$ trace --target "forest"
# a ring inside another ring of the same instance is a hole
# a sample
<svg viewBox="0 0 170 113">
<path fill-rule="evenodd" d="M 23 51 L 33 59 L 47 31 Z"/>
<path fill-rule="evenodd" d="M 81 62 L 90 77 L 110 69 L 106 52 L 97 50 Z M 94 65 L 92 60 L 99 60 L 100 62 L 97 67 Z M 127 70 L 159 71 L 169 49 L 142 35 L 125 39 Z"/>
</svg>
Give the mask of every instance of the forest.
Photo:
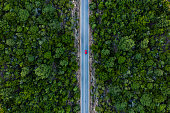
<svg viewBox="0 0 170 113">
<path fill-rule="evenodd" d="M 0 0 L 0 112 L 3 113 L 63 113 L 76 112 L 80 111 L 80 107 L 78 102 L 80 97 L 80 93 L 79 88 L 77 84 L 76 72 L 78 69 L 78 65 L 76 61 L 76 55 L 77 50 L 74 46 L 74 36 L 73 32 L 75 27 L 73 19 L 71 15 L 71 11 L 74 6 L 71 0 Z"/>
<path fill-rule="evenodd" d="M 169 43 L 170 32 L 169 34 L 170 16 L 169 17 L 170 8 L 169 10 L 170 5 L 167 0 L 92 0 L 89 6 L 92 13 L 89 18 L 90 25 L 92 30 L 93 44 L 91 48 L 94 58 L 93 64 L 93 68 L 95 68 L 95 73 L 96 83 L 92 90 L 91 96 L 94 97 L 93 100 L 94 101 L 96 97 L 98 101 L 95 110 L 99 113 L 166 113 L 170 112 L 170 101 L 168 100 L 170 96 L 170 87 L 169 89 L 170 81 L 170 76 L 168 76 L 170 69 L 170 56 Z"/>
</svg>

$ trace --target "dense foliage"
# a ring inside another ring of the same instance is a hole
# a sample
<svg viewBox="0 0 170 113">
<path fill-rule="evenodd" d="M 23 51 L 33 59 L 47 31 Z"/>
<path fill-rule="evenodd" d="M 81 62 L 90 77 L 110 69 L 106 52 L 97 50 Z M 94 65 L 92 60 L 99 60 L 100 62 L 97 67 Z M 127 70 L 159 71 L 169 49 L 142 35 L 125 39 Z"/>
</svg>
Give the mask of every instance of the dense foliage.
<svg viewBox="0 0 170 113">
<path fill-rule="evenodd" d="M 169 26 L 169 19 L 168 12 L 169 14 L 168 4 L 169 4 L 167 0 L 92 0 L 90 7 L 92 14 L 90 17 L 90 21 L 94 43 L 91 47 L 94 57 L 95 61 L 93 65 L 95 69 L 96 86 L 91 89 L 95 92 L 91 94 L 98 99 L 98 105 L 95 110 L 101 113 L 111 113 L 115 112 L 138 113 L 136 112 L 145 113 L 166 113 L 170 111 L 170 101 L 168 101 L 170 94 L 169 82 L 170 78 L 168 75 L 170 71 L 170 62 L 169 43 L 168 38 L 170 35 L 168 34 Z"/>
<path fill-rule="evenodd" d="M 75 73 L 78 68 L 76 60 L 74 44 L 73 25 L 71 24 L 72 20 L 71 13 L 71 9 L 74 7 L 71 0 L 0 0 L 0 106 L 1 104 L 0 110 L 11 113 L 51 113 L 78 112 L 80 108 L 78 103 L 79 97 L 79 89 L 77 85 L 77 81 Z"/>
</svg>

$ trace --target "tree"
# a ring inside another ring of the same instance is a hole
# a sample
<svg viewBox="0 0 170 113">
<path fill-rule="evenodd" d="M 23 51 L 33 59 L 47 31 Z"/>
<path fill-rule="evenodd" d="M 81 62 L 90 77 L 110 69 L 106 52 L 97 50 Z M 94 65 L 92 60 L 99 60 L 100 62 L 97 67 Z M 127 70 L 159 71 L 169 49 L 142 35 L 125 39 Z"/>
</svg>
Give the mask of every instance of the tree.
<svg viewBox="0 0 170 113">
<path fill-rule="evenodd" d="M 53 56 L 51 56 L 51 51 L 49 51 L 44 54 L 44 58 L 49 59 Z"/>
<path fill-rule="evenodd" d="M 29 73 L 29 67 L 23 67 L 21 72 L 21 76 L 24 77 Z"/>
<path fill-rule="evenodd" d="M 108 61 L 107 60 L 105 65 L 107 68 L 112 67 L 113 67 L 115 63 L 114 62 L 116 59 L 116 57 L 110 57 Z"/>
<path fill-rule="evenodd" d="M 122 37 L 120 40 L 118 47 L 120 50 L 127 51 L 131 50 L 133 46 L 134 47 L 135 46 L 135 42 L 131 39 L 130 40 L 128 36 L 125 37 Z"/>
<path fill-rule="evenodd" d="M 25 9 L 19 9 L 19 14 L 18 12 L 20 20 L 21 21 L 26 21 L 27 20 L 29 16 L 29 12 Z"/>
<path fill-rule="evenodd" d="M 11 9 L 11 5 L 9 3 L 8 5 L 6 1 L 4 8 L 2 9 L 5 11 L 7 11 Z"/>
<path fill-rule="evenodd" d="M 152 101 L 152 99 L 149 94 L 143 94 L 141 98 L 140 99 L 141 104 L 145 106 L 150 106 L 150 105 Z"/>
<path fill-rule="evenodd" d="M 152 60 L 147 60 L 146 65 L 147 66 L 152 66 L 154 63 L 154 61 Z"/>
<path fill-rule="evenodd" d="M 6 44 L 10 46 L 14 46 L 15 45 L 15 41 L 12 39 L 6 39 Z"/>
<path fill-rule="evenodd" d="M 93 31 L 96 27 L 96 24 L 93 24 L 92 27 Z"/>
<path fill-rule="evenodd" d="M 161 104 L 158 108 L 158 112 L 166 112 L 165 108 L 166 108 L 167 105 L 165 104 Z"/>
<path fill-rule="evenodd" d="M 61 27 L 60 28 L 60 23 L 56 20 L 51 20 L 53 21 L 48 24 L 51 30 L 55 30 L 60 31 Z"/>
<path fill-rule="evenodd" d="M 142 40 L 140 45 L 142 49 L 144 49 L 148 47 L 148 45 L 149 41 L 147 37 L 145 40 L 144 38 L 143 42 Z"/>
<path fill-rule="evenodd" d="M 4 44 L 0 44 L 0 50 L 4 50 Z"/>
<path fill-rule="evenodd" d="M 98 7 L 101 11 L 104 7 L 103 2 L 100 2 L 98 6 Z"/>
<path fill-rule="evenodd" d="M 110 50 L 106 49 L 103 49 L 101 52 L 102 55 L 107 56 L 110 54 Z"/>
<path fill-rule="evenodd" d="M 30 55 L 29 57 L 28 55 L 28 60 L 29 62 L 33 62 L 34 60 L 34 56 Z"/>
<path fill-rule="evenodd" d="M 28 2 L 25 2 L 25 6 L 28 11 L 32 11 L 31 10 L 33 7 L 33 5 Z"/>
<path fill-rule="evenodd" d="M 148 89 L 152 89 L 153 87 L 153 83 L 148 83 L 147 86 Z"/>
<path fill-rule="evenodd" d="M 89 6 L 91 10 L 94 10 L 96 7 L 96 3 L 92 2 L 91 3 Z"/>
<path fill-rule="evenodd" d="M 157 76 L 163 76 L 163 70 L 159 69 L 155 69 L 157 70 L 154 70 L 154 74 Z"/>
<path fill-rule="evenodd" d="M 14 21 L 15 20 L 17 15 L 16 14 L 15 12 L 7 12 L 9 13 L 4 13 L 6 14 L 2 17 L 5 19 L 9 21 Z"/>
<path fill-rule="evenodd" d="M 48 19 L 49 21 L 54 14 L 55 9 L 56 10 L 52 5 L 49 5 L 45 6 L 45 7 L 42 11 L 43 16 L 46 17 L 47 21 Z"/>
<path fill-rule="evenodd" d="M 110 91 L 109 89 L 111 96 L 118 96 L 121 92 L 121 88 L 118 86 L 113 86 L 115 87 L 110 87 Z"/>
<path fill-rule="evenodd" d="M 22 31 L 22 27 L 21 26 L 17 26 L 17 32 L 21 32 Z"/>
<path fill-rule="evenodd" d="M 38 77 L 38 79 L 41 79 L 48 78 L 49 74 L 50 76 L 51 71 L 51 67 L 46 65 L 47 64 L 42 64 L 37 68 L 35 69 L 35 73 Z"/>
<path fill-rule="evenodd" d="M 118 111 L 124 110 L 126 108 L 127 104 L 127 102 L 124 102 L 120 103 L 116 103 L 115 106 Z"/>
<path fill-rule="evenodd" d="M 140 103 L 137 107 L 136 105 L 135 111 L 142 113 L 146 113 L 144 112 L 144 108 Z"/>
<path fill-rule="evenodd" d="M 64 54 L 64 50 L 66 49 L 62 48 L 56 48 L 55 54 L 55 58 L 60 58 L 62 54 L 63 55 Z"/>
<path fill-rule="evenodd" d="M 139 60 L 140 60 L 142 56 L 141 57 L 141 53 L 137 53 L 135 56 L 136 59 Z"/>
<path fill-rule="evenodd" d="M 61 60 L 60 63 L 61 66 L 67 66 L 68 65 L 68 61 L 66 60 Z"/>
<path fill-rule="evenodd" d="M 121 55 L 118 59 L 118 63 L 121 64 L 125 62 L 126 58 L 122 56 Z"/>
<path fill-rule="evenodd" d="M 29 31 L 33 34 L 36 34 L 38 32 L 39 28 L 36 26 L 31 26 Z"/>
</svg>

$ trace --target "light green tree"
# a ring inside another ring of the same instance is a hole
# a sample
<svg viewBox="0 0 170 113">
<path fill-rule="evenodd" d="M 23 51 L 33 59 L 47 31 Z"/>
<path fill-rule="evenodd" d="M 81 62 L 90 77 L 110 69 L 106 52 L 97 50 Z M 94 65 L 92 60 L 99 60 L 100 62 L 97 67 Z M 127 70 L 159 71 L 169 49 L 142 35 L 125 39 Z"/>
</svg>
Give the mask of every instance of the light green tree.
<svg viewBox="0 0 170 113">
<path fill-rule="evenodd" d="M 96 24 L 93 24 L 92 27 L 93 31 L 96 27 Z"/>
<path fill-rule="evenodd" d="M 154 61 L 152 60 L 147 60 L 146 65 L 147 66 L 152 66 L 154 63 Z"/>
<path fill-rule="evenodd" d="M 135 46 L 135 42 L 127 36 L 126 37 L 122 37 L 120 40 L 118 47 L 120 50 L 127 51 L 131 50 L 133 46 L 134 47 Z"/>
<path fill-rule="evenodd" d="M 135 89 L 139 89 L 140 85 L 138 82 L 134 82 L 131 84 L 131 88 L 134 90 Z"/>
<path fill-rule="evenodd" d="M 102 55 L 106 56 L 104 55 L 109 55 L 110 54 L 110 50 L 106 49 L 104 49 L 101 51 Z"/>
<path fill-rule="evenodd" d="M 145 106 L 150 106 L 150 105 L 152 101 L 152 99 L 149 94 L 146 94 L 142 95 L 142 96 L 140 100 L 141 104 Z"/>
<path fill-rule="evenodd" d="M 41 79 L 48 78 L 48 76 L 49 76 L 51 71 L 51 67 L 46 65 L 47 64 L 42 64 L 37 68 L 35 69 L 35 73 L 38 77 L 38 79 Z"/>
<path fill-rule="evenodd" d="M 32 26 L 30 27 L 30 31 L 32 34 L 36 34 L 38 32 L 39 28 L 36 26 Z"/>
<path fill-rule="evenodd" d="M 142 49 L 144 49 L 148 47 L 148 45 L 149 41 L 147 37 L 145 40 L 144 38 L 143 42 L 142 40 L 140 45 Z"/>
<path fill-rule="evenodd" d="M 24 9 L 20 9 L 19 11 L 19 15 L 20 21 L 26 21 L 27 20 L 29 16 L 29 12 L 28 11 Z"/>
<path fill-rule="evenodd" d="M 15 45 L 15 41 L 12 39 L 6 39 L 6 44 L 10 46 L 14 46 Z"/>
<path fill-rule="evenodd" d="M 5 11 L 7 11 L 11 9 L 11 5 L 6 3 L 5 4 L 5 5 L 3 9 Z"/>
<path fill-rule="evenodd" d="M 24 53 L 23 49 L 17 49 L 16 54 L 18 55 L 22 55 Z"/>
<path fill-rule="evenodd" d="M 159 69 L 156 69 L 154 72 L 155 75 L 158 76 L 163 76 L 163 70 Z"/>
<path fill-rule="evenodd" d="M 21 26 L 17 26 L 17 32 L 21 32 L 22 31 L 22 27 Z"/>
<path fill-rule="evenodd" d="M 100 2 L 98 6 L 98 7 L 101 11 L 104 7 L 103 2 Z"/>
<path fill-rule="evenodd" d="M 63 53 L 64 55 L 64 48 L 56 48 L 55 54 L 55 58 L 60 58 Z"/>
<path fill-rule="evenodd" d="M 21 73 L 22 78 L 23 77 L 27 75 L 29 72 L 29 67 L 23 67 Z"/>
<path fill-rule="evenodd" d="M 68 61 L 64 60 L 61 60 L 60 63 L 60 65 L 65 66 L 69 65 L 68 64 Z"/>
</svg>

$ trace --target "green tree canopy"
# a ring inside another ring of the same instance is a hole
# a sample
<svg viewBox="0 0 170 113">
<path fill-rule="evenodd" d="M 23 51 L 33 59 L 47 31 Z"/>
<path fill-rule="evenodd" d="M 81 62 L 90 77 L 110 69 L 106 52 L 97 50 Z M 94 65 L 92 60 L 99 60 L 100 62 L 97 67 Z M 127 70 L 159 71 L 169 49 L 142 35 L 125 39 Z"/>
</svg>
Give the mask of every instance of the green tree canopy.
<svg viewBox="0 0 170 113">
<path fill-rule="evenodd" d="M 43 79 L 48 78 L 49 74 L 50 76 L 51 71 L 51 67 L 45 64 L 41 64 L 38 68 L 35 69 L 35 73 L 38 77 L 38 79 Z"/>
<path fill-rule="evenodd" d="M 29 67 L 23 67 L 21 72 L 21 76 L 24 77 L 29 73 Z"/>
<path fill-rule="evenodd" d="M 144 38 L 143 42 L 142 40 L 140 45 L 142 49 L 149 47 L 148 46 L 149 41 L 147 37 L 145 40 Z"/>
<path fill-rule="evenodd" d="M 6 44 L 10 46 L 14 46 L 15 45 L 15 41 L 12 39 L 7 39 L 6 42 Z"/>
<path fill-rule="evenodd" d="M 140 100 L 141 104 L 145 106 L 150 106 L 150 105 L 152 101 L 152 99 L 149 94 L 146 94 L 142 95 L 142 96 Z"/>
<path fill-rule="evenodd" d="M 20 9 L 18 15 L 19 13 L 19 17 L 21 21 L 26 21 L 27 20 L 29 16 L 29 12 L 25 9 Z"/>
<path fill-rule="evenodd" d="M 133 46 L 134 47 L 135 46 L 135 42 L 127 36 L 126 37 L 122 37 L 120 40 L 118 47 L 120 50 L 127 51 L 131 50 Z"/>
</svg>

